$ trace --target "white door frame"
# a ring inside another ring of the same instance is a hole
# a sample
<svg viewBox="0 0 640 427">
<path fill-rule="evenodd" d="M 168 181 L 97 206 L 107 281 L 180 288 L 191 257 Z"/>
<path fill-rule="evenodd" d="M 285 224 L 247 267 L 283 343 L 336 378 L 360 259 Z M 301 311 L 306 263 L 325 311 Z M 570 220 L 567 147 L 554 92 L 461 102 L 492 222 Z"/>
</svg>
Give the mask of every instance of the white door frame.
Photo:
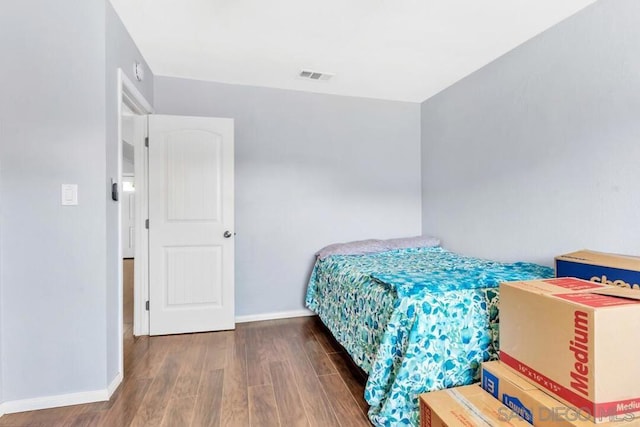
<svg viewBox="0 0 640 427">
<path fill-rule="evenodd" d="M 136 187 L 137 199 L 135 209 L 135 242 L 134 304 L 133 331 L 134 335 L 149 335 L 149 318 L 145 305 L 148 298 L 148 231 L 145 227 L 145 221 L 148 212 L 147 181 L 148 174 L 146 150 L 143 137 L 143 141 L 135 141 L 134 152 L 134 168 L 136 175 Z M 117 72 L 118 152 L 118 177 L 119 193 L 122 194 L 123 161 L 122 144 L 122 104 L 126 104 L 136 115 L 143 115 L 152 114 L 154 109 L 123 71 L 120 67 Z M 123 320 L 123 274 L 122 251 L 122 220 L 120 205 L 118 211 L 118 303 L 118 338 L 119 370 L 120 375 L 124 375 Z M 145 125 L 145 137 L 147 134 L 147 130 Z"/>
</svg>

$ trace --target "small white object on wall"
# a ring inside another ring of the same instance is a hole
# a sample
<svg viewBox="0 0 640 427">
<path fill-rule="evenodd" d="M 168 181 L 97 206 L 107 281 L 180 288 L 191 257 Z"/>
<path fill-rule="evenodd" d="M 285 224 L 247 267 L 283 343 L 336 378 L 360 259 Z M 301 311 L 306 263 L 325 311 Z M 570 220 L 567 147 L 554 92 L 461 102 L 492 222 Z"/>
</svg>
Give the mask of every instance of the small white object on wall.
<svg viewBox="0 0 640 427">
<path fill-rule="evenodd" d="M 134 65 L 134 74 L 137 81 L 142 81 L 144 78 L 144 70 L 143 65 L 139 62 L 135 62 Z"/>
<path fill-rule="evenodd" d="M 61 184 L 61 204 L 64 206 L 73 206 L 78 205 L 78 184 Z"/>
</svg>

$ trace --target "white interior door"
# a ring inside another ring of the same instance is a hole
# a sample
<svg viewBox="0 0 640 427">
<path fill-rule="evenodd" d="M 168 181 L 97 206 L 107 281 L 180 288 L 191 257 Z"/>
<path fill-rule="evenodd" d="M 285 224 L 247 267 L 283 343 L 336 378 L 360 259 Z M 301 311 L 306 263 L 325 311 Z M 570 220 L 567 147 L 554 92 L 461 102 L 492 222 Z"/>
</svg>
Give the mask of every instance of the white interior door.
<svg viewBox="0 0 640 427">
<path fill-rule="evenodd" d="M 122 254 L 123 258 L 134 258 L 135 252 L 135 185 L 133 176 L 123 176 L 122 181 L 121 204 L 121 212 L 122 222 L 121 226 L 122 238 Z"/>
<path fill-rule="evenodd" d="M 235 325 L 234 298 L 234 182 L 234 140 L 232 119 L 153 115 L 149 117 L 149 243 L 150 335 L 156 335 L 233 329 Z"/>
</svg>

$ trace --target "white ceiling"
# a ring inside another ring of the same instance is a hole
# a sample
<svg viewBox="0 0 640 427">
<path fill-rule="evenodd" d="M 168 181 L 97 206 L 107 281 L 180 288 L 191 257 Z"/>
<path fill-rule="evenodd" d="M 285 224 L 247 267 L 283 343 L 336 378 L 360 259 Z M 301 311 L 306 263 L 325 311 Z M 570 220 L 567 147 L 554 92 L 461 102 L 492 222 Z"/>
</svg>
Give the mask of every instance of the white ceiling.
<svg viewBox="0 0 640 427">
<path fill-rule="evenodd" d="M 155 74 L 220 82 L 403 101 L 421 102 L 596 0 L 323 0 L 110 0 Z M 337 74 L 330 81 L 316 81 L 298 78 L 298 74 L 302 67 Z"/>
</svg>

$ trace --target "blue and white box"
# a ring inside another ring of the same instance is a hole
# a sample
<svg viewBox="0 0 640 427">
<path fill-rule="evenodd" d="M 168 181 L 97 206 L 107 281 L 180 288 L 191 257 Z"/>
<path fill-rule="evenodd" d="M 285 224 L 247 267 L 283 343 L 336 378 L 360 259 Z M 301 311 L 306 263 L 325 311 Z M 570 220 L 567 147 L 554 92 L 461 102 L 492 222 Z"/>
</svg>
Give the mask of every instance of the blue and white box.
<svg viewBox="0 0 640 427">
<path fill-rule="evenodd" d="M 555 258 L 556 277 L 574 277 L 609 285 L 640 290 L 640 257 L 605 253 L 588 250 L 579 251 L 559 256 Z"/>
<path fill-rule="evenodd" d="M 483 362 L 481 370 L 482 375 L 481 382 L 482 388 L 507 407 L 498 411 L 500 421 L 508 423 L 517 418 L 524 420 L 535 427 L 592 427 L 597 426 L 590 421 L 588 414 L 577 411 L 566 406 L 541 390 L 537 388 L 528 381 L 522 378 L 499 361 Z M 631 420 L 626 423 L 613 423 L 618 427 L 638 427 L 638 420 Z M 598 427 L 610 427 L 609 423 L 604 424 L 598 424 Z"/>
</svg>

